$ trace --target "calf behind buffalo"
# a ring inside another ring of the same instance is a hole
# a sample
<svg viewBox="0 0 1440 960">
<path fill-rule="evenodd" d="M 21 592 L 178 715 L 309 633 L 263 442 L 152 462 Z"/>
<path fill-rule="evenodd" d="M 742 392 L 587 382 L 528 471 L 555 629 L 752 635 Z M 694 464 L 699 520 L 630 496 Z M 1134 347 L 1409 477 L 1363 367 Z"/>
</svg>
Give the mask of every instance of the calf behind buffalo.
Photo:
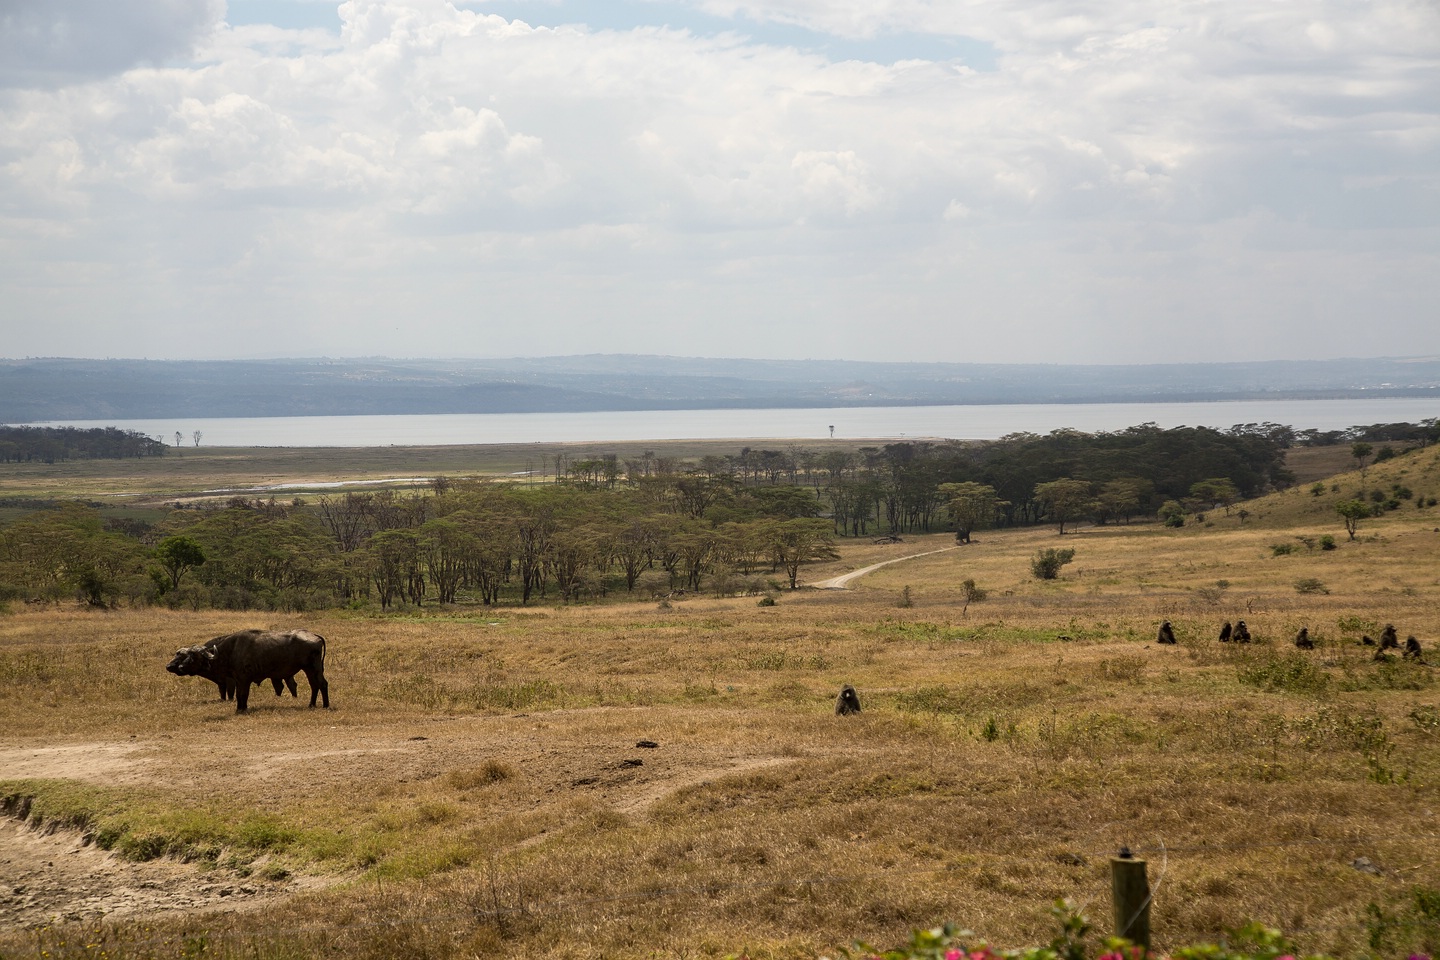
<svg viewBox="0 0 1440 960">
<path fill-rule="evenodd" d="M 220 637 L 210 643 L 180 651 L 167 669 L 179 675 L 198 675 L 212 680 L 220 686 L 223 698 L 227 687 L 234 692 L 237 713 L 247 710 L 250 685 L 267 680 L 277 683 L 303 671 L 311 688 L 310 707 L 315 707 L 317 697 L 323 698 L 323 706 L 329 708 L 328 683 L 324 677 L 325 641 L 323 637 L 305 630 L 277 631 L 246 630 Z"/>
</svg>

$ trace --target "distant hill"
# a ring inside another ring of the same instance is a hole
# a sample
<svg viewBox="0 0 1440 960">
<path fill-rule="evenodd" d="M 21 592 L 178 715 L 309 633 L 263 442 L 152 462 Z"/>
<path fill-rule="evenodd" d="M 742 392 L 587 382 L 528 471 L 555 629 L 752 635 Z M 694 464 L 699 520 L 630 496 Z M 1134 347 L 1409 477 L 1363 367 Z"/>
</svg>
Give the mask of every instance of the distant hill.
<svg viewBox="0 0 1440 960">
<path fill-rule="evenodd" d="M 407 414 L 979 404 L 1289 399 L 1440 395 L 1440 357 L 1234 363 L 1094 366 L 1025 364 L 902 363 L 815 360 L 785 361 L 610 355 L 483 360 L 306 359 L 211 361 L 102 360 L 55 358 L 0 360 L 0 424 L 59 420 L 120 420 L 185 416 L 201 418 L 318 415 Z"/>
</svg>

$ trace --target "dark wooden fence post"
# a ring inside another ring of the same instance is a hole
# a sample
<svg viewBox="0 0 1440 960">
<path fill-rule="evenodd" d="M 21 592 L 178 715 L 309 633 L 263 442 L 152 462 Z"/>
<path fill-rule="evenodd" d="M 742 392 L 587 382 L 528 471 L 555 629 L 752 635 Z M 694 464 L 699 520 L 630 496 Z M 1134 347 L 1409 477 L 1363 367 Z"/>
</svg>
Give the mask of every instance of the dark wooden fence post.
<svg viewBox="0 0 1440 960">
<path fill-rule="evenodd" d="M 1110 859 L 1111 868 L 1113 911 L 1116 935 L 1141 946 L 1148 952 L 1150 948 L 1150 891 L 1147 878 L 1145 861 L 1134 857 L 1128 847 L 1122 847 L 1116 856 Z"/>
</svg>

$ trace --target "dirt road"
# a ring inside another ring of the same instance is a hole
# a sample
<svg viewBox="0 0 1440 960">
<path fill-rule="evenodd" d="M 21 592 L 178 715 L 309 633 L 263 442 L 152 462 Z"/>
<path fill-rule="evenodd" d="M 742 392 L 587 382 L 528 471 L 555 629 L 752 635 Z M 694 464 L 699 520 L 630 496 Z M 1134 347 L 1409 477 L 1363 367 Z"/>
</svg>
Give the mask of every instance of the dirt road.
<svg viewBox="0 0 1440 960">
<path fill-rule="evenodd" d="M 955 549 L 954 545 L 920 553 L 890 559 L 876 563 L 846 574 L 811 584 L 814 589 L 846 589 L 851 582 L 884 566 Z"/>
</svg>

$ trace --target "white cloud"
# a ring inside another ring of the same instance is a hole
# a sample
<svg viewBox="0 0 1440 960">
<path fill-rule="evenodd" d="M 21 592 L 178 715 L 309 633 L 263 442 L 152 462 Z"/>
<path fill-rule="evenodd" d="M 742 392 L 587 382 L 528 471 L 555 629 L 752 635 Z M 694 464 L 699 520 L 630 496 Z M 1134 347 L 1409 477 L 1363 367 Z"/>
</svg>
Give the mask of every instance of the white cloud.
<svg viewBox="0 0 1440 960">
<path fill-rule="evenodd" d="M 1259 6 L 1234 0 L 1148 5 L 1128 0 L 888 0 L 695 0 L 709 14 L 795 24 L 847 38 L 899 32 L 984 39 L 998 51 L 994 71 L 944 61 L 836 62 L 807 51 L 660 27 L 614 30 L 535 27 L 436 0 L 352 0 L 339 4 L 340 33 L 219 24 L 216 4 L 162 0 L 57 4 L 14 0 L 0 21 L 0 126 L 0 301 L 32 331 L 11 341 L 18 353 L 67 353 L 83 342 L 106 354 L 188 355 L 329 352 L 340 329 L 356 353 L 537 353 L 612 350 L 969 359 L 1159 360 L 1184 339 L 1191 358 L 1261 355 L 1357 353 L 1344 338 L 1360 313 L 1387 353 L 1440 349 L 1429 314 L 1440 293 L 1440 13 L 1413 0 L 1302 0 Z M 1005 323 L 1033 329 L 1022 354 Z M 974 329 L 953 337 L 957 315 Z"/>
</svg>

